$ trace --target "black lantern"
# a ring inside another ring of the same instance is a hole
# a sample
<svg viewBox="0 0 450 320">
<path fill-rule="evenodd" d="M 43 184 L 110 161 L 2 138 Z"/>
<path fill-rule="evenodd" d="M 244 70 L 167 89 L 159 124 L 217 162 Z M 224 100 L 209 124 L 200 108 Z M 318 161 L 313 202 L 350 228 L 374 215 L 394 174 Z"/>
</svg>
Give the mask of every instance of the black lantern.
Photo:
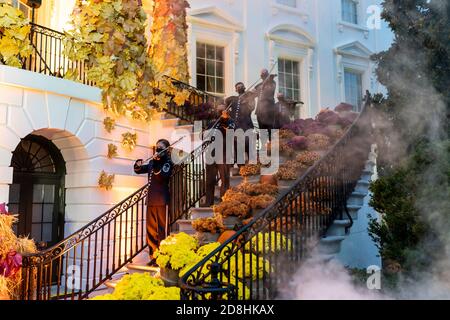
<svg viewBox="0 0 450 320">
<path fill-rule="evenodd" d="M 27 0 L 26 2 L 27 6 L 32 7 L 30 8 L 36 9 L 40 8 L 41 4 L 42 4 L 42 0 Z"/>
</svg>

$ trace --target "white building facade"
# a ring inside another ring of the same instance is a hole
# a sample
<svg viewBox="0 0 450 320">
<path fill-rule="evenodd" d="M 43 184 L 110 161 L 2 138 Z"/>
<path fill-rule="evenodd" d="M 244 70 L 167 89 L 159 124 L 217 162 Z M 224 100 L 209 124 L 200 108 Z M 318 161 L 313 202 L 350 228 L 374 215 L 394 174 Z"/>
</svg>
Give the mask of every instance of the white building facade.
<svg viewBox="0 0 450 320">
<path fill-rule="evenodd" d="M 116 129 L 112 134 L 106 132 L 102 123 L 105 116 L 101 102 L 101 92 L 97 88 L 33 72 L 0 65 L 0 202 L 7 202 L 13 212 L 21 212 L 21 232 L 48 243 L 52 243 L 72 233 L 119 202 L 145 183 L 146 177 L 135 176 L 132 168 L 135 159 L 148 157 L 151 152 L 150 146 L 160 138 L 170 138 L 178 119 L 162 119 L 158 117 L 149 124 L 118 118 Z M 364 91 L 378 92 L 384 89 L 375 81 L 374 65 L 369 58 L 371 54 L 387 49 L 393 37 L 383 22 L 374 28 L 366 22 L 377 22 L 380 0 L 191 0 L 188 15 L 189 65 L 192 85 L 220 96 L 234 95 L 234 83 L 241 81 L 248 87 L 258 80 L 260 68 L 267 68 L 277 75 L 278 90 L 290 98 L 304 102 L 297 115 L 304 117 L 314 117 L 322 108 L 335 106 L 344 101 L 354 104 L 357 109 Z M 44 1 L 41 8 L 36 11 L 36 23 L 61 31 L 66 27 L 75 0 Z M 27 163 L 13 163 L 24 158 L 13 159 L 13 153 L 19 150 L 30 159 L 28 164 L 41 171 L 22 177 L 20 166 Z M 98 188 L 97 178 L 102 170 L 115 175 L 115 183 L 111 192 Z M 121 134 L 128 131 L 138 134 L 137 146 L 132 152 L 120 147 Z M 106 157 L 109 143 L 117 144 L 119 155 L 111 160 Z M 24 1 L 11 0 L 12 4 L 31 14 Z M 150 1 L 143 1 L 146 9 L 150 14 Z M 55 220 L 59 221 L 61 227 L 55 226 Z"/>
</svg>

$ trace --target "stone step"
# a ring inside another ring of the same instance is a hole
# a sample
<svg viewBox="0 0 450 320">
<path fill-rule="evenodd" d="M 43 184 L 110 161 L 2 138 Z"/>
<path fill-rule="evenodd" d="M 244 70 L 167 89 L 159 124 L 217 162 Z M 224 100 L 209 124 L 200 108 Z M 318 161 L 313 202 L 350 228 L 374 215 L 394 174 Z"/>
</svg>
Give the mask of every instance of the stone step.
<svg viewBox="0 0 450 320">
<path fill-rule="evenodd" d="M 366 197 L 367 193 L 356 192 L 355 190 L 350 196 L 347 202 L 350 205 L 357 205 L 362 206 L 364 202 L 364 198 Z"/>
<path fill-rule="evenodd" d="M 360 180 L 364 181 L 371 182 L 373 174 L 373 172 L 368 170 L 364 169 L 360 178 Z"/>
<path fill-rule="evenodd" d="M 147 264 L 145 263 L 132 263 L 126 266 L 128 268 L 130 273 L 141 272 L 146 272 L 152 274 L 150 275 L 155 275 L 159 272 L 159 268 L 157 267 L 151 266 L 147 266 Z"/>
<path fill-rule="evenodd" d="M 359 180 L 356 185 L 355 190 L 357 192 L 363 193 L 367 194 L 368 193 L 368 189 L 370 184 L 368 181 L 360 180 Z"/>
<path fill-rule="evenodd" d="M 349 225 L 350 227 L 351 221 L 348 219 L 344 219 L 346 220 L 335 220 L 330 227 L 327 232 L 327 236 L 345 236 L 346 234 L 346 229 Z"/>
<path fill-rule="evenodd" d="M 184 220 L 180 219 L 179 221 L 178 219 L 176 223 L 178 227 L 178 232 L 183 232 L 192 235 L 196 233 L 192 226 L 192 220 Z"/>
<path fill-rule="evenodd" d="M 328 236 L 323 238 L 322 238 L 319 243 L 319 248 L 318 246 L 319 253 L 326 254 L 339 254 L 342 241 L 347 237 L 343 236 Z"/>
<path fill-rule="evenodd" d="M 350 215 L 354 221 L 358 219 L 358 213 L 362 206 L 358 205 L 349 205 L 351 204 L 347 205 L 348 210 Z"/>
<path fill-rule="evenodd" d="M 206 218 L 213 217 L 214 214 L 213 209 L 214 208 L 208 207 L 203 207 L 201 208 L 192 208 L 190 211 L 190 215 L 192 220 L 195 220 L 201 218 Z"/>
</svg>

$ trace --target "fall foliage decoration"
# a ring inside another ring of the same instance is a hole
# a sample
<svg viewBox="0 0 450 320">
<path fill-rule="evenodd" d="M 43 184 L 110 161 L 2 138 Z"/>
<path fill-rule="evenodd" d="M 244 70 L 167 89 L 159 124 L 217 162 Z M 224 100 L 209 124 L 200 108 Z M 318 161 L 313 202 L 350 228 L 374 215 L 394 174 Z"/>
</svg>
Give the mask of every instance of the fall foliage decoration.
<svg viewBox="0 0 450 320">
<path fill-rule="evenodd" d="M 17 223 L 17 216 L 7 212 L 5 204 L 1 204 L 0 207 L 0 299 L 18 299 L 19 289 L 21 278 L 22 255 L 25 254 L 38 252 L 34 241 L 25 237 L 17 237 L 12 229 L 13 224 Z"/>
<path fill-rule="evenodd" d="M 108 144 L 108 155 L 107 155 L 109 159 L 111 159 L 117 156 L 118 154 L 117 150 L 117 146 L 116 146 L 113 144 Z"/>
<path fill-rule="evenodd" d="M 216 233 L 220 234 L 225 228 L 222 221 L 221 216 L 216 216 L 214 217 L 210 217 L 197 219 L 192 222 L 192 227 L 198 232 L 210 232 L 216 234 Z"/>
<path fill-rule="evenodd" d="M 242 203 L 238 201 L 232 201 L 234 200 L 230 201 L 225 201 L 220 203 L 220 204 L 213 206 L 213 210 L 215 214 L 216 215 L 220 215 L 224 218 L 231 217 L 229 216 L 237 217 L 243 219 L 247 218 L 249 216 L 251 209 L 249 205 Z"/>
<path fill-rule="evenodd" d="M 320 159 L 320 155 L 318 153 L 311 151 L 304 151 L 302 152 L 296 156 L 296 161 L 302 165 L 307 167 L 311 166 L 317 161 Z"/>
<path fill-rule="evenodd" d="M 228 189 L 222 198 L 222 201 L 237 201 L 241 203 L 248 204 L 250 203 L 250 196 L 242 192 L 236 191 L 232 189 Z"/>
<path fill-rule="evenodd" d="M 152 37 L 149 52 L 149 56 L 154 65 L 155 72 L 181 81 L 187 83 L 189 80 L 189 76 L 186 45 L 187 39 L 186 8 L 189 8 L 189 3 L 185 0 L 160 0 L 153 1 L 152 14 L 153 21 L 151 27 L 151 31 Z M 186 102 L 180 99 L 179 104 Z"/>
<path fill-rule="evenodd" d="M 87 69 L 87 77 L 97 85 L 102 91 L 102 96 L 105 109 L 122 116 L 132 112 L 140 111 L 142 115 L 142 120 L 149 120 L 152 113 L 150 105 L 152 98 L 152 91 L 148 84 L 154 77 L 151 62 L 147 54 L 147 40 L 145 36 L 145 28 L 147 17 L 139 0 L 121 0 L 113 1 L 77 0 L 71 18 L 72 29 L 66 32 L 66 38 L 64 42 L 64 52 L 71 60 L 84 62 Z"/>
<path fill-rule="evenodd" d="M 278 187 L 275 185 L 270 184 L 252 183 L 243 183 L 231 189 L 234 191 L 242 192 L 250 196 L 257 196 L 262 194 L 277 195 L 278 193 Z"/>
<path fill-rule="evenodd" d="M 308 143 L 308 149 L 313 150 L 322 150 L 328 148 L 330 145 L 330 138 L 324 134 L 320 134 L 316 133 L 318 134 L 312 134 L 308 135 L 307 139 Z"/>
<path fill-rule="evenodd" d="M 250 207 L 253 209 L 264 209 L 268 207 L 275 201 L 275 197 L 271 196 L 267 194 L 264 194 L 260 195 L 251 197 L 250 202 Z"/>
<path fill-rule="evenodd" d="M 122 134 L 122 146 L 129 151 L 131 151 L 135 148 L 137 141 L 137 134 L 135 133 L 133 134 L 129 132 L 125 132 L 127 133 Z"/>
<path fill-rule="evenodd" d="M 111 133 L 115 128 L 115 121 L 114 119 L 110 117 L 106 117 L 103 122 L 105 130 L 109 133 Z"/>
<path fill-rule="evenodd" d="M 244 177 L 247 176 L 252 176 L 257 175 L 261 173 L 261 164 L 247 164 L 243 166 L 242 166 L 239 171 L 240 175 Z"/>
<path fill-rule="evenodd" d="M 0 64 L 5 64 L 9 66 L 21 68 L 22 64 L 22 59 L 32 54 L 32 47 L 29 38 L 31 27 L 28 20 L 20 10 L 11 6 L 6 0 L 0 0 Z"/>
<path fill-rule="evenodd" d="M 297 170 L 291 166 L 281 165 L 283 166 L 280 166 L 277 174 L 279 179 L 282 180 L 296 180 L 298 177 Z"/>
<path fill-rule="evenodd" d="M 114 180 L 115 179 L 115 175 L 113 174 L 110 175 L 108 174 L 104 171 L 102 171 L 98 179 L 98 183 L 99 187 L 106 189 L 107 191 L 112 189 Z"/>
</svg>

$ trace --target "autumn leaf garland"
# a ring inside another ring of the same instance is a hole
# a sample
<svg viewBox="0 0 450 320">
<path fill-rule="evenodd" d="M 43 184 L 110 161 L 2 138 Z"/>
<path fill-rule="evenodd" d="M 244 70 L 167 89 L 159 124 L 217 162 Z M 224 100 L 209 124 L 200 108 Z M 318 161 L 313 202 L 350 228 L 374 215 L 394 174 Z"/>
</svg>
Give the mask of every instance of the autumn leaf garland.
<svg viewBox="0 0 450 320">
<path fill-rule="evenodd" d="M 30 43 L 29 36 L 28 38 L 31 28 L 28 19 L 26 19 L 21 11 L 13 7 L 4 0 L 0 0 L 0 64 L 2 63 L 11 66 L 20 68 L 22 65 L 21 59 L 30 55 L 32 51 L 32 47 Z"/>
</svg>

